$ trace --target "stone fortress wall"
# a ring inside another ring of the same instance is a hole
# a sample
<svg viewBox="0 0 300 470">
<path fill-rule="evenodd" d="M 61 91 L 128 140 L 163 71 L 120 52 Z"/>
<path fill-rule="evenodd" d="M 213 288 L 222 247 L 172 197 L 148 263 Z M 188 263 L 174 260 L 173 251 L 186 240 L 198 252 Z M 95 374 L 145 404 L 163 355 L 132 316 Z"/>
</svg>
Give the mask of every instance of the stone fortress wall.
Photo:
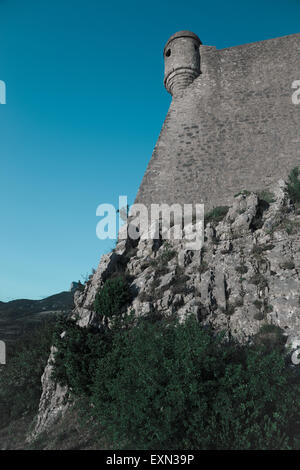
<svg viewBox="0 0 300 470">
<path fill-rule="evenodd" d="M 279 179 L 286 177 L 293 167 L 300 165 L 300 106 L 292 103 L 292 83 L 300 78 L 300 33 L 292 35 L 220 50 L 203 44 L 194 33 L 182 31 L 171 37 L 164 48 L 165 70 L 165 86 L 172 95 L 172 101 L 152 156 L 139 189 L 135 202 L 149 205 L 153 203 L 205 203 L 205 211 L 216 206 L 230 204 L 234 195 L 241 190 L 260 190 L 268 188 Z"/>
</svg>

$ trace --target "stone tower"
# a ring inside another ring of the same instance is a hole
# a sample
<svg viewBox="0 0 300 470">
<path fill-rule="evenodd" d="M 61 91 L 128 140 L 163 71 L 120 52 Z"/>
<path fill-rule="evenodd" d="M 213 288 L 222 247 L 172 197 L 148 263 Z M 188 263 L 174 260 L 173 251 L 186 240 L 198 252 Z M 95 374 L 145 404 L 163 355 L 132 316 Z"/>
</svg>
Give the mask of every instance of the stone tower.
<svg viewBox="0 0 300 470">
<path fill-rule="evenodd" d="M 204 46 L 196 34 L 186 31 L 175 34 L 168 40 L 164 50 L 165 71 L 164 84 L 172 96 L 172 101 L 160 134 L 137 195 L 135 202 L 145 204 L 204 203 L 206 211 L 215 206 L 230 205 L 235 194 L 244 189 L 256 191 L 268 189 L 281 178 L 286 178 L 291 169 L 300 165 L 300 105 L 293 104 L 293 82 L 300 80 L 300 33 L 245 45 L 218 50 L 213 46 Z"/>
<path fill-rule="evenodd" d="M 164 49 L 164 57 L 165 67 L 164 84 L 168 92 L 175 96 L 179 95 L 184 89 L 192 83 L 194 79 L 200 75 L 200 58 L 199 47 L 201 42 L 197 35 L 188 31 L 180 31 L 175 34 L 168 40 Z"/>
</svg>

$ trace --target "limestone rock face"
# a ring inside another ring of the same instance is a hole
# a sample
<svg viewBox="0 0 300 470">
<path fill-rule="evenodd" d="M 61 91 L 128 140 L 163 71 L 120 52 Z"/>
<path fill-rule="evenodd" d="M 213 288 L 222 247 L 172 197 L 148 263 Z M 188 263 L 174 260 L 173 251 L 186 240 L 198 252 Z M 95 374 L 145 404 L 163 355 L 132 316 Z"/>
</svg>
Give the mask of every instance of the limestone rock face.
<svg viewBox="0 0 300 470">
<path fill-rule="evenodd" d="M 30 441 L 52 424 L 65 412 L 68 406 L 66 401 L 67 395 L 67 387 L 63 387 L 55 383 L 51 378 L 53 367 L 52 363 L 53 359 L 54 348 L 52 347 L 47 365 L 41 378 L 43 392 L 40 400 L 39 411 L 35 428 L 32 434 L 26 440 Z"/>
<path fill-rule="evenodd" d="M 103 256 L 97 269 L 82 291 L 76 291 L 74 313 L 80 326 L 97 325 L 97 316 L 93 309 L 96 293 L 115 270 L 125 270 L 132 278 L 132 289 L 136 294 L 127 312 L 134 310 L 136 316 L 157 315 L 164 317 L 177 315 L 182 322 L 188 314 L 194 314 L 203 325 L 211 325 L 217 330 L 225 330 L 228 336 L 233 336 L 242 342 L 249 341 L 260 329 L 263 324 L 267 323 L 279 326 L 287 337 L 287 345 L 299 344 L 300 330 L 300 216 L 289 199 L 286 182 L 280 180 L 272 189 L 272 198 L 263 198 L 253 193 L 244 192 L 237 196 L 222 221 L 216 222 L 212 219 L 205 227 L 204 245 L 200 251 L 185 251 L 183 240 L 148 240 L 143 237 L 136 241 L 120 240 L 112 252 Z M 42 378 L 43 389 L 35 434 L 43 431 L 65 408 L 63 401 L 66 390 L 54 385 L 50 376 L 50 367 L 49 363 Z"/>
</svg>

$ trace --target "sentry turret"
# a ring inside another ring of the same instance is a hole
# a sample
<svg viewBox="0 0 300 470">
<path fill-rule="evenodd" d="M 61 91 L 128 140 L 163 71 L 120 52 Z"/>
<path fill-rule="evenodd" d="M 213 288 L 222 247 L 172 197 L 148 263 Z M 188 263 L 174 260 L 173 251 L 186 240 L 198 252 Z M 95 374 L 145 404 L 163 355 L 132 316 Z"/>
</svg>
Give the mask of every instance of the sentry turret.
<svg viewBox="0 0 300 470">
<path fill-rule="evenodd" d="M 168 92 L 175 96 L 180 95 L 182 91 L 192 83 L 194 79 L 200 75 L 200 55 L 199 48 L 202 43 L 197 35 L 189 31 L 180 31 L 171 36 L 167 42 L 164 49 L 164 57 L 165 67 L 164 84 Z"/>
</svg>

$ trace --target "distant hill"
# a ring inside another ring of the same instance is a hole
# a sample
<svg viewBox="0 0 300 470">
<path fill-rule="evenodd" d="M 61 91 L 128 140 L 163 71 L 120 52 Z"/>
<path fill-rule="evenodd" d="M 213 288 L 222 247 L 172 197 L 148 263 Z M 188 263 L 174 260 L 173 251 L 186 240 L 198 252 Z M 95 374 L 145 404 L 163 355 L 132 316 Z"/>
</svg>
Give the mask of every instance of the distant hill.
<svg viewBox="0 0 300 470">
<path fill-rule="evenodd" d="M 0 340 L 3 340 L 9 343 L 18 338 L 23 332 L 36 324 L 40 321 L 54 314 L 63 312 L 67 313 L 71 311 L 74 306 L 73 302 L 74 292 L 69 292 L 65 291 L 41 300 L 20 299 L 7 302 L 0 302 Z"/>
</svg>

